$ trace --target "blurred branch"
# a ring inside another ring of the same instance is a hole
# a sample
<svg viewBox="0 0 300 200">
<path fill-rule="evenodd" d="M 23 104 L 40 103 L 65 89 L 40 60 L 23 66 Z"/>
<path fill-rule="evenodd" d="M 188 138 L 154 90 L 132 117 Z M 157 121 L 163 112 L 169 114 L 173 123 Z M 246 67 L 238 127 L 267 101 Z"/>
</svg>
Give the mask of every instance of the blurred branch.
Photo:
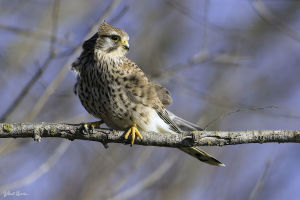
<svg viewBox="0 0 300 200">
<path fill-rule="evenodd" d="M 54 0 L 54 3 L 52 15 L 52 32 L 50 42 L 49 51 L 49 55 L 42 67 L 38 71 L 25 87 L 20 94 L 15 100 L 10 108 L 4 114 L 0 119 L 0 121 L 4 121 L 14 110 L 26 95 L 30 89 L 43 73 L 44 70 L 55 57 L 56 55 L 55 50 L 56 36 L 55 38 L 57 27 L 59 6 L 60 0 Z M 9 184 L 0 187 L 0 192 L 14 189 L 25 185 L 33 182 L 45 173 L 60 159 L 64 152 L 68 149 L 70 142 L 68 141 L 63 141 L 57 149 L 53 153 L 46 162 L 42 164 L 39 168 L 24 178 L 21 179 Z M 70 66 L 70 62 L 75 59 L 75 57 L 81 49 L 81 45 L 78 45 L 71 53 L 71 58 L 67 62 L 56 78 L 37 102 L 31 112 L 27 115 L 25 117 L 23 121 L 29 121 L 34 120 L 39 113 L 50 96 L 52 94 L 63 79 L 66 73 Z M 94 25 L 86 36 L 86 38 L 90 37 L 96 30 L 100 22 L 102 22 L 113 10 L 119 4 L 121 0 L 115 0 L 111 2 L 108 8 L 103 14 L 96 24 Z M 34 139 L 40 142 L 40 136 L 35 133 Z"/>
<path fill-rule="evenodd" d="M 139 145 L 154 146 L 177 147 L 202 146 L 216 146 L 231 145 L 251 143 L 269 143 L 273 142 L 280 143 L 300 143 L 300 130 L 254 130 L 250 131 L 197 131 L 187 132 L 180 134 L 176 134 L 166 133 L 162 134 L 153 132 L 142 132 L 143 140 L 136 140 L 135 144 Z M 33 138 L 38 141 L 43 137 L 52 137 L 63 138 L 71 140 L 79 139 L 82 140 L 97 141 L 104 144 L 111 143 L 124 143 L 129 144 L 129 141 L 124 140 L 124 131 L 111 130 L 107 129 L 95 129 L 88 132 L 83 128 L 82 124 L 43 123 L 0 123 L 0 138 Z"/>
<path fill-rule="evenodd" d="M 231 28 L 224 27 L 220 25 L 214 24 L 205 19 L 207 17 L 205 16 L 198 15 L 196 16 L 192 14 L 196 11 L 194 11 L 181 3 L 185 1 L 178 1 L 166 0 L 165 3 L 180 13 L 184 16 L 190 19 L 196 23 L 197 23 L 205 28 L 207 28 L 211 30 L 216 31 L 216 33 L 219 33 L 221 31 L 225 31 L 235 35 L 237 35 L 241 32 L 249 31 L 249 29 L 245 29 Z M 197 13 L 199 13 L 200 12 L 196 12 Z"/>
<path fill-rule="evenodd" d="M 0 30 L 4 30 L 12 32 L 16 34 L 22 35 L 28 37 L 30 37 L 36 39 L 43 40 L 47 40 L 45 41 L 51 40 L 51 34 L 49 33 L 42 32 L 38 30 L 28 30 L 17 27 L 6 25 L 0 24 Z M 64 42 L 65 40 L 66 39 L 62 38 L 55 37 L 56 40 L 60 42 Z"/>
<path fill-rule="evenodd" d="M 260 178 L 257 182 L 249 198 L 249 200 L 256 200 L 258 196 L 261 191 L 265 181 L 266 177 L 267 174 L 270 168 L 271 161 L 269 160 L 268 160 L 264 170 L 263 173 Z"/>
<path fill-rule="evenodd" d="M 265 5 L 261 0 L 254 0 L 252 3 L 254 9 L 257 13 L 264 21 L 273 26 L 296 41 L 300 42 L 300 34 L 291 28 L 285 23 L 278 18 L 280 17 L 275 16 Z"/>
<path fill-rule="evenodd" d="M 152 76 L 151 79 L 155 81 L 161 81 L 164 79 L 172 77 L 174 74 L 190 68 L 198 64 L 209 61 L 210 58 L 211 60 L 211 55 L 209 55 L 207 51 L 203 50 L 204 51 L 201 51 L 189 58 L 186 62 L 182 64 L 178 64 L 174 66 L 173 66 L 163 70 L 165 71 L 159 73 L 155 76 Z"/>
<path fill-rule="evenodd" d="M 55 50 L 56 36 L 58 20 L 59 8 L 60 4 L 60 0 L 54 0 L 54 3 L 52 13 L 52 24 L 51 37 L 49 50 L 50 54 L 55 54 Z"/>
<path fill-rule="evenodd" d="M 207 38 L 208 34 L 207 28 L 208 18 L 209 2 L 208 0 L 204 0 L 203 3 L 204 4 L 203 7 L 203 18 L 200 20 L 202 20 L 203 28 L 201 30 L 201 38 L 202 40 L 200 49 L 203 50 L 207 49 L 208 45 L 207 47 L 208 41 L 208 36 Z"/>
<path fill-rule="evenodd" d="M 228 65 L 225 67 L 230 68 L 237 67 L 239 62 L 246 57 L 235 55 L 231 55 L 228 53 L 211 53 L 204 49 L 193 55 L 184 63 L 175 65 L 167 68 L 162 72 L 162 71 L 151 77 L 151 80 L 157 81 L 161 81 L 168 78 L 172 77 L 175 74 L 180 72 L 191 68 L 201 64 L 204 63 L 208 63 L 210 62 L 220 64 L 224 64 Z"/>
<path fill-rule="evenodd" d="M 49 65 L 53 59 L 54 58 L 54 54 L 50 54 L 39 69 L 38 69 L 34 75 L 30 80 L 25 86 L 20 93 L 13 101 L 6 111 L 1 115 L 0 120 L 1 122 L 5 122 L 9 118 L 10 114 L 14 112 L 14 111 L 17 107 L 19 105 L 30 90 L 32 87 L 36 82 L 41 77 L 43 73 Z"/>
<path fill-rule="evenodd" d="M 122 9 L 118 14 L 118 15 L 111 19 L 110 23 L 113 24 L 115 23 L 119 20 L 124 17 L 124 15 L 128 12 L 129 8 L 129 5 L 125 5 Z"/>
<path fill-rule="evenodd" d="M 11 183 L 1 186 L 0 187 L 0 192 L 12 190 L 19 188 L 23 186 L 31 183 L 38 179 L 41 176 L 50 170 L 53 165 L 57 163 L 57 162 L 66 151 L 71 143 L 68 141 L 63 141 L 55 150 L 53 154 L 49 157 L 47 161 L 42 164 L 37 170 L 35 170 L 27 176 L 21 179 Z"/>
<path fill-rule="evenodd" d="M 113 197 L 109 198 L 109 200 L 124 200 L 129 199 L 135 196 L 143 190 L 151 185 L 158 180 L 172 167 L 176 160 L 176 158 L 174 157 L 170 157 L 172 158 L 167 159 L 161 164 L 157 167 L 155 171 L 150 174 L 145 178 L 134 185 L 128 189 L 124 190 L 126 191 L 120 193 Z"/>
<path fill-rule="evenodd" d="M 106 197 L 109 197 L 117 191 L 123 186 L 127 184 L 128 184 L 129 180 L 134 176 L 134 172 L 144 163 L 148 160 L 153 151 L 153 148 L 144 148 L 143 152 L 139 156 L 136 162 L 131 166 L 129 171 L 123 176 L 120 176 L 118 182 L 116 183 L 112 186 L 107 186 L 106 193 Z M 113 198 L 117 199 L 116 197 Z"/>
<path fill-rule="evenodd" d="M 19 105 L 30 90 L 43 74 L 44 72 L 53 60 L 54 59 L 56 55 L 54 47 L 57 40 L 56 37 L 57 24 L 58 18 L 59 4 L 60 0 L 55 0 L 53 8 L 52 19 L 52 29 L 50 37 L 49 54 L 48 56 L 42 65 L 37 71 L 27 84 L 25 86 L 22 90 L 20 94 L 16 97 L 8 108 L 5 112 L 0 118 L 0 121 L 6 121 L 10 115 L 17 107 Z"/>
<path fill-rule="evenodd" d="M 70 68 L 72 63 L 77 57 L 81 51 L 81 44 L 80 44 L 72 50 L 71 55 L 60 71 L 52 82 L 47 88 L 40 98 L 39 99 L 29 114 L 25 117 L 25 121 L 31 121 L 36 117 L 48 100 L 49 98 L 60 84 L 66 75 Z M 100 23 L 102 23 L 121 2 L 121 0 L 113 0 L 108 7 L 102 15 L 95 24 L 91 27 L 89 31 L 84 38 L 83 42 L 93 36 L 96 33 Z"/>
</svg>

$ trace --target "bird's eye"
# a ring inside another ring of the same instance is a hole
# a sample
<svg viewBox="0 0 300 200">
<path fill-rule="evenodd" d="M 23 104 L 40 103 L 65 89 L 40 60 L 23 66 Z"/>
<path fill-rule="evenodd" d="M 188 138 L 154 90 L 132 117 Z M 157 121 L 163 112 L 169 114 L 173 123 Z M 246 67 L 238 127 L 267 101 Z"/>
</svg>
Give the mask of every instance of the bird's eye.
<svg viewBox="0 0 300 200">
<path fill-rule="evenodd" d="M 112 34 L 111 39 L 116 42 L 120 40 L 119 36 L 113 35 Z"/>
</svg>

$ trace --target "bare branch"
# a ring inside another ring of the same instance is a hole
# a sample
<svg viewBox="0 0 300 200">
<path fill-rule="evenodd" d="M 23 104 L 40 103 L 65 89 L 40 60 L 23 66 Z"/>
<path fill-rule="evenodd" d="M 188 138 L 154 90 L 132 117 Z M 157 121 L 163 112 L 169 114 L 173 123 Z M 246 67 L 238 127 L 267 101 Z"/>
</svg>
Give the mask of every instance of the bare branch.
<svg viewBox="0 0 300 200">
<path fill-rule="evenodd" d="M 231 145 L 251 143 L 269 143 L 273 142 L 280 143 L 300 143 L 300 130 L 253 130 L 249 131 L 198 131 L 188 132 L 181 134 L 173 134 L 167 133 L 161 134 L 153 132 L 142 132 L 143 140 L 136 139 L 135 144 L 139 145 L 154 146 L 177 147 L 202 146 L 216 146 Z M 27 138 L 31 137 L 38 141 L 44 137 L 50 137 L 65 138 L 71 140 L 79 139 L 82 140 L 97 141 L 104 144 L 111 143 L 124 143 L 129 144 L 129 141 L 124 140 L 124 131 L 111 130 L 107 129 L 95 129 L 88 132 L 84 130 L 82 124 L 44 123 L 0 123 L 0 138 Z"/>
</svg>

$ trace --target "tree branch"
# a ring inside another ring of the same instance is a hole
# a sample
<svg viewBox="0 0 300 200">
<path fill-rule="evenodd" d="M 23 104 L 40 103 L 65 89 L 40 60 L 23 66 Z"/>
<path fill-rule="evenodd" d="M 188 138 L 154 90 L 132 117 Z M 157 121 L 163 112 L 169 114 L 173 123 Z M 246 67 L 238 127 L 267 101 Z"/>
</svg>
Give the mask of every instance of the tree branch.
<svg viewBox="0 0 300 200">
<path fill-rule="evenodd" d="M 254 130 L 252 131 L 238 131 L 234 132 L 230 131 L 198 131 L 188 132 L 181 134 L 160 134 L 153 132 L 142 132 L 143 140 L 136 139 L 135 144 L 141 145 L 154 146 L 177 147 L 200 146 L 217 146 L 241 144 L 252 143 L 269 143 L 273 142 L 280 143 L 300 143 L 300 130 Z M 111 143 L 122 143 L 129 144 L 129 141 L 124 140 L 124 131 L 111 130 L 107 129 L 97 129 L 86 131 L 81 124 L 43 123 L 0 123 L 0 138 L 33 138 L 38 141 L 43 137 L 50 137 L 65 138 L 71 140 L 79 139 L 82 140 L 97 141 L 104 144 Z"/>
</svg>

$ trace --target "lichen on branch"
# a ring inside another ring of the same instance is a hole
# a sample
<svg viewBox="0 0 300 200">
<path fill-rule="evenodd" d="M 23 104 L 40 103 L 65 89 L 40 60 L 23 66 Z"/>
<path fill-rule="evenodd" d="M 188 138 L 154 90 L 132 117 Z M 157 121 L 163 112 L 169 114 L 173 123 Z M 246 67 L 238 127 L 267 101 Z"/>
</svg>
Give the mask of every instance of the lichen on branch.
<svg viewBox="0 0 300 200">
<path fill-rule="evenodd" d="M 300 142 L 300 130 L 252 130 L 250 131 L 200 131 L 186 132 L 182 134 L 172 134 L 164 133 L 164 134 L 152 132 L 142 132 L 143 140 L 138 139 L 134 142 L 137 145 L 155 146 L 174 147 L 205 146 L 216 146 L 231 145 L 251 143 L 296 143 Z M 100 142 L 104 144 L 113 143 L 120 143 L 129 144 L 129 141 L 124 139 L 124 131 L 105 129 L 94 129 L 87 131 L 84 129 L 82 124 L 49 123 L 43 122 L 41 123 L 0 123 L 0 138 L 33 138 L 38 141 L 42 138 L 50 137 L 63 138 L 71 140 L 77 140 L 75 139 L 94 141 Z"/>
</svg>

